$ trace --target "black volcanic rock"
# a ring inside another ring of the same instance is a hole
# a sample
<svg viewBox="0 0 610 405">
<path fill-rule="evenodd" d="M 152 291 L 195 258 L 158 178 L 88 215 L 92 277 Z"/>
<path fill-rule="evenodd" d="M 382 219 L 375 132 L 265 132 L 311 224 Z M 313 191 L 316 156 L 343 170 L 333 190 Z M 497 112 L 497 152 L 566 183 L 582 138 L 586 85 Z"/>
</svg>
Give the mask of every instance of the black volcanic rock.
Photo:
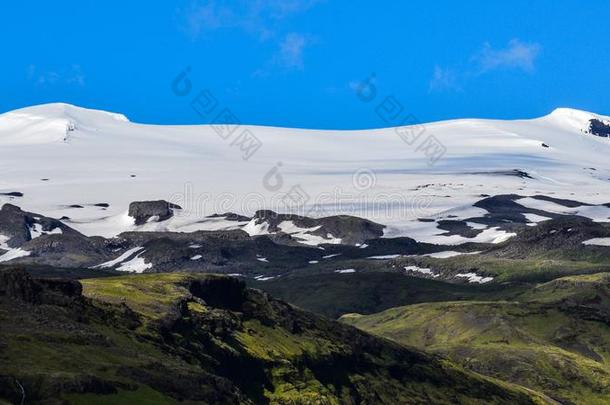
<svg viewBox="0 0 610 405">
<path fill-rule="evenodd" d="M 264 266 L 274 272 L 283 273 L 296 266 L 306 266 L 310 260 L 320 260 L 324 252 L 318 248 L 300 245 L 291 245 L 277 242 L 268 235 L 252 237 L 242 230 L 229 230 L 225 231 L 200 231 L 189 233 L 167 232 L 126 232 L 113 239 L 105 241 L 111 246 L 119 247 L 120 251 L 113 253 L 113 257 L 117 257 L 127 249 L 135 247 L 143 247 L 138 255 L 153 266 L 148 272 L 170 272 L 178 270 L 185 271 L 254 274 L 260 274 L 259 266 Z M 264 263 L 258 259 L 266 257 L 269 261 Z"/>
<path fill-rule="evenodd" d="M 21 248 L 29 252 L 28 256 L 18 259 L 18 262 L 50 265 L 58 267 L 85 267 L 92 266 L 111 259 L 113 257 L 111 252 L 102 245 L 98 243 L 96 238 L 89 238 L 83 235 L 67 233 L 65 234 L 54 234 L 42 235 L 23 244 Z"/>
<path fill-rule="evenodd" d="M 9 238 L 7 245 L 10 247 L 18 247 L 31 239 L 29 228 L 33 223 L 32 219 L 28 218 L 20 208 L 11 204 L 5 204 L 0 211 L 0 234 L 1 234 Z"/>
<path fill-rule="evenodd" d="M 528 213 L 553 218 L 561 215 L 540 210 L 524 207 L 515 201 L 524 197 L 514 194 L 508 194 L 506 195 L 497 195 L 480 200 L 472 206 L 482 208 L 489 212 L 483 218 L 471 218 L 464 220 L 470 222 L 474 222 L 491 226 L 497 226 L 505 230 L 514 230 L 514 224 L 524 224 L 528 222 L 524 214 Z"/>
<path fill-rule="evenodd" d="M 219 214 L 213 214 L 208 216 L 207 218 L 222 218 L 229 221 L 242 222 L 247 222 L 251 219 L 249 217 L 231 212 L 225 212 L 227 213 Z"/>
<path fill-rule="evenodd" d="M 601 137 L 607 138 L 610 137 L 610 124 L 606 122 L 602 121 L 598 119 L 591 119 L 588 131 L 588 133 Z"/>
<path fill-rule="evenodd" d="M 4 296 L 12 299 L 16 299 L 35 304 L 65 305 L 82 297 L 82 286 L 78 281 L 57 279 L 33 279 L 23 268 L 16 267 L 0 270 L 0 297 Z"/>
<path fill-rule="evenodd" d="M 279 214 L 273 211 L 267 210 L 261 210 L 256 212 L 253 218 L 257 224 L 267 223 L 269 232 L 280 232 L 279 225 L 283 222 L 292 222 L 297 228 L 307 229 L 318 228 L 306 233 L 324 238 L 332 237 L 341 239 L 343 244 L 361 244 L 368 240 L 383 236 L 384 225 L 379 224 L 372 221 L 357 217 L 345 215 L 341 215 L 318 218 L 313 218 L 290 214 Z"/>
<path fill-rule="evenodd" d="M 135 218 L 135 225 L 143 225 L 149 220 L 154 217 L 158 217 L 158 221 L 163 221 L 173 217 L 173 209 L 181 209 L 181 207 L 163 200 L 159 200 L 157 201 L 142 201 L 132 202 L 129 207 L 129 216 Z"/>
<path fill-rule="evenodd" d="M 576 257 L 580 254 L 600 250 L 595 246 L 582 245 L 584 241 L 596 238 L 604 238 L 610 236 L 610 228 L 601 223 L 596 222 L 588 218 L 567 215 L 541 222 L 536 227 L 528 227 L 524 229 L 516 236 L 504 243 L 493 247 L 486 253 L 498 257 L 518 259 L 548 255 L 556 259 L 564 255 Z M 599 252 L 603 256 L 608 257 L 607 253 Z"/>
<path fill-rule="evenodd" d="M 36 225 L 41 233 L 50 232 L 58 228 L 60 229 L 62 234 L 84 237 L 82 234 L 64 224 L 58 220 L 40 215 L 23 211 L 18 207 L 11 204 L 5 204 L 0 211 L 0 234 L 9 238 L 7 245 L 13 248 L 21 247 L 25 243 L 32 239 L 32 230 Z"/>
</svg>

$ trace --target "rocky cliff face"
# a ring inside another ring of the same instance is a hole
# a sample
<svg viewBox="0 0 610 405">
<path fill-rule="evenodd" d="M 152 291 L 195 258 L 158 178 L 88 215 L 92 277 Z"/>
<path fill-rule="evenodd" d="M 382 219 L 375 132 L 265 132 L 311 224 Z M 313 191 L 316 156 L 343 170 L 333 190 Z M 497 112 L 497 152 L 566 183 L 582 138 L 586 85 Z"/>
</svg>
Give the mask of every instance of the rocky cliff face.
<svg viewBox="0 0 610 405">
<path fill-rule="evenodd" d="M 181 207 L 175 204 L 172 204 L 166 201 L 159 200 L 157 201 L 144 201 L 132 202 L 129 206 L 128 215 L 135 219 L 135 225 L 142 225 L 149 221 L 153 220 L 157 222 L 166 220 L 172 217 L 174 209 L 181 209 Z"/>
<path fill-rule="evenodd" d="M 601 137 L 606 138 L 610 137 L 610 123 L 597 119 L 591 119 L 589 128 L 588 133 Z"/>
</svg>

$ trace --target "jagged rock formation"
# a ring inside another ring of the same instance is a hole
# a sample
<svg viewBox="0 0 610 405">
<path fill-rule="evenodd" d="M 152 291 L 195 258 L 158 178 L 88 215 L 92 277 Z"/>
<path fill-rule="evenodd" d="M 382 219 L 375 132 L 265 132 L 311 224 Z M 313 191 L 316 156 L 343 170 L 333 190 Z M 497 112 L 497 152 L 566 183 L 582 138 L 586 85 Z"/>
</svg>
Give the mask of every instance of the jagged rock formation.
<svg viewBox="0 0 610 405">
<path fill-rule="evenodd" d="M 172 217 L 174 209 L 181 209 L 180 206 L 161 200 L 156 201 L 142 201 L 132 202 L 129 206 L 128 215 L 134 219 L 136 225 L 142 225 L 152 220 L 157 221 L 157 222 L 166 220 Z"/>
</svg>

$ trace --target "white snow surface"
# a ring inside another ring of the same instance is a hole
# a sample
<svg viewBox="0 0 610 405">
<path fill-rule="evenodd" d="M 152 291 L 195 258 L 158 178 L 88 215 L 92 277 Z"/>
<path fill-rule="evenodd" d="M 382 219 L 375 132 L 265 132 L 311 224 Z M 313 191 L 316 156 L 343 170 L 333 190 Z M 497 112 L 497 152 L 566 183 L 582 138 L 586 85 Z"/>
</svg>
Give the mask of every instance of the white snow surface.
<svg viewBox="0 0 610 405">
<path fill-rule="evenodd" d="M 454 257 L 462 255 L 469 255 L 478 254 L 482 252 L 469 252 L 447 251 L 443 251 L 441 252 L 437 252 L 423 255 L 423 256 L 427 256 L 429 257 L 442 259 Z"/>
<path fill-rule="evenodd" d="M 7 252 L 0 255 L 0 263 L 7 262 L 22 257 L 30 256 L 31 252 L 24 250 L 20 248 L 12 248 L 7 245 L 7 243 L 10 238 L 4 235 L 0 234 L 0 249 Z"/>
<path fill-rule="evenodd" d="M 270 276 L 259 275 L 254 277 L 254 279 L 258 281 L 268 281 L 273 279 L 277 277 L 273 276 Z"/>
<path fill-rule="evenodd" d="M 357 271 L 354 269 L 338 269 L 340 270 L 335 270 L 335 273 L 344 274 L 356 273 L 355 272 Z"/>
<path fill-rule="evenodd" d="M 379 260 L 385 260 L 397 258 L 403 255 L 399 254 L 391 254 L 389 255 L 383 255 L 369 256 L 368 259 Z"/>
<path fill-rule="evenodd" d="M 435 278 L 439 277 L 439 274 L 434 273 L 430 268 L 422 268 L 418 266 L 412 265 L 410 266 L 405 266 L 404 268 L 406 272 L 413 272 L 420 273 L 431 276 Z"/>
<path fill-rule="evenodd" d="M 461 274 L 456 274 L 456 277 L 465 278 L 467 278 L 469 283 L 477 283 L 482 284 L 490 282 L 493 280 L 493 277 L 484 277 L 480 276 L 475 273 L 459 273 Z"/>
<path fill-rule="evenodd" d="M 306 245 L 316 246 L 322 244 L 340 244 L 342 239 L 333 237 L 331 234 L 327 234 L 326 238 L 319 235 L 311 234 L 321 227 L 317 226 L 309 228 L 303 228 L 298 226 L 292 221 L 283 221 L 277 225 L 279 231 L 290 235 L 299 242 Z M 241 228 L 251 236 L 267 235 L 271 233 L 269 229 L 269 223 L 265 221 L 260 222 L 259 218 L 254 218 Z"/>
<path fill-rule="evenodd" d="M 531 222 L 527 225 L 534 226 L 540 222 L 551 220 L 551 218 L 535 214 L 529 213 L 524 213 L 525 218 Z"/>
<path fill-rule="evenodd" d="M 57 227 L 53 229 L 50 231 L 46 232 L 42 230 L 42 225 L 35 223 L 29 229 L 32 240 L 44 234 L 62 234 L 63 232 L 61 228 Z"/>
<path fill-rule="evenodd" d="M 25 108 L 0 115 L 0 193 L 15 191 L 25 193 L 23 198 L 0 197 L 0 205 L 9 202 L 29 211 L 57 218 L 70 217 L 66 224 L 87 235 L 113 236 L 128 230 L 164 230 L 186 232 L 203 230 L 244 228 L 249 234 L 266 234 L 265 226 L 205 217 L 217 213 L 231 212 L 251 216 L 258 208 L 318 217 L 340 214 L 356 215 L 387 225 L 385 236 L 409 236 L 421 241 L 451 245 L 467 242 L 500 242 L 512 235 L 494 228 L 486 229 L 475 238 L 441 235 L 434 222 L 419 222 L 416 218 L 473 217 L 486 211 L 472 206 L 484 194 L 492 195 L 513 193 L 528 196 L 540 194 L 598 204 L 610 202 L 610 140 L 584 133 L 591 118 L 606 120 L 610 118 L 578 110 L 559 109 L 542 118 L 513 121 L 466 119 L 424 124 L 423 140 L 432 134 L 446 149 L 444 156 L 433 165 L 420 147 L 406 144 L 393 128 L 374 130 L 332 131 L 242 126 L 228 139 L 219 136 L 214 125 L 174 126 L 147 125 L 130 122 L 122 115 L 57 103 Z M 169 221 L 150 222 L 138 228 L 126 214 L 130 202 L 164 199 L 182 206 Z M 601 221 L 609 221 L 610 208 L 584 206 L 572 209 L 533 199 L 517 201 L 528 206 L 582 215 Z M 235 140 L 246 129 L 263 145 L 247 161 Z M 336 243 L 333 236 L 315 239 L 306 232 L 296 231 L 294 236 L 309 244 Z M 306 195 L 305 204 L 287 205 L 286 198 L 298 186 Z M 365 189 L 353 178 L 362 168 L 374 174 L 374 180 Z M 281 179 L 270 188 L 267 176 L 275 167 Z M 505 174 L 516 169 L 530 173 L 532 180 Z M 111 204 L 106 210 L 92 205 L 100 202 Z M 73 204 L 84 205 L 83 209 L 66 208 Z"/>
<path fill-rule="evenodd" d="M 121 271 L 133 273 L 141 273 L 153 267 L 153 263 L 146 263 L 144 258 L 139 256 L 145 252 L 143 251 L 139 253 L 138 252 L 137 256 L 130 260 L 122 263 L 116 270 Z"/>
<path fill-rule="evenodd" d="M 9 249 L 8 252 L 7 252 L 2 255 L 0 255 L 0 263 L 6 262 L 22 257 L 30 256 L 31 252 L 24 250 L 20 248 L 15 248 L 13 249 Z"/>
<path fill-rule="evenodd" d="M 584 205 L 572 208 L 573 207 L 567 207 L 553 202 L 535 199 L 528 197 L 516 200 L 517 203 L 528 208 L 538 209 L 557 214 L 570 214 L 583 216 L 591 219 L 597 222 L 610 222 L 610 207 L 604 206 L 588 206 Z"/>
<path fill-rule="evenodd" d="M 94 268 L 110 268 L 123 262 L 135 254 L 139 252 L 145 248 L 142 247 L 137 247 L 128 250 L 115 259 L 98 265 L 93 267 Z"/>
<path fill-rule="evenodd" d="M 603 246 L 610 246 L 610 238 L 592 238 L 594 239 L 587 240 L 582 242 L 584 245 Z"/>
</svg>

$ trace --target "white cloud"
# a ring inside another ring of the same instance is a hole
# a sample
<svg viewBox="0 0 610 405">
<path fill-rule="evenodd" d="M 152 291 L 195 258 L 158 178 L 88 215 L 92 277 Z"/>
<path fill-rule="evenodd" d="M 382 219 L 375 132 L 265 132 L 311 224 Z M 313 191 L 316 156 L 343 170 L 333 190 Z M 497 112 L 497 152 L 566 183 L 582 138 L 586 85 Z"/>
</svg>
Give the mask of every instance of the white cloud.
<svg viewBox="0 0 610 405">
<path fill-rule="evenodd" d="M 481 73 L 484 73 L 492 70 L 501 68 L 518 69 L 528 72 L 534 71 L 535 65 L 535 61 L 540 51 L 541 47 L 538 43 L 523 43 L 518 39 L 514 39 L 508 42 L 507 48 L 499 49 L 495 49 L 488 43 L 484 44 L 483 48 L 480 52 L 473 56 L 472 60 L 478 65 Z"/>
<path fill-rule="evenodd" d="M 303 54 L 304 49 L 309 42 L 304 35 L 297 33 L 289 33 L 284 37 L 280 43 L 279 50 L 276 56 L 276 62 L 283 67 L 291 69 L 304 69 Z"/>
<path fill-rule="evenodd" d="M 76 64 L 71 65 L 70 67 L 50 70 L 41 68 L 32 64 L 26 68 L 27 79 L 40 86 L 48 86 L 58 84 L 62 84 L 75 85 L 81 87 L 85 86 L 85 76 L 80 65 Z"/>
<path fill-rule="evenodd" d="M 451 69 L 441 67 L 437 65 L 434 70 L 432 79 L 429 84 L 429 88 L 431 91 L 454 90 L 459 90 L 460 88 L 456 72 Z"/>
<path fill-rule="evenodd" d="M 445 90 L 460 91 L 462 88 L 462 84 L 475 79 L 480 76 L 499 69 L 510 70 L 518 70 L 530 73 L 535 70 L 535 62 L 541 50 L 541 45 L 537 43 L 527 43 L 523 42 L 518 39 L 514 39 L 508 42 L 506 48 L 494 49 L 489 43 L 485 43 L 482 48 L 471 57 L 466 65 L 462 64 L 460 68 L 435 66 L 432 77 L 429 84 L 430 91 L 438 91 Z"/>
<path fill-rule="evenodd" d="M 194 40 L 208 33 L 220 29 L 238 29 L 264 40 L 276 36 L 277 23 L 283 20 L 306 11 L 323 0 L 248 0 L 229 1 L 223 0 L 208 0 L 206 1 L 194 1 L 186 11 L 182 13 L 185 21 L 184 29 Z"/>
<path fill-rule="evenodd" d="M 192 2 L 190 6 L 186 11 L 180 12 L 183 21 L 182 28 L 193 40 L 204 37 L 217 30 L 236 30 L 262 41 L 270 41 L 275 48 L 274 52 L 269 58 L 264 66 L 254 72 L 253 76 L 266 76 L 271 69 L 279 67 L 287 69 L 304 70 L 304 49 L 313 43 L 311 35 L 284 31 L 286 24 L 281 24 L 284 20 L 305 12 L 324 0 L 197 0 Z"/>
</svg>

